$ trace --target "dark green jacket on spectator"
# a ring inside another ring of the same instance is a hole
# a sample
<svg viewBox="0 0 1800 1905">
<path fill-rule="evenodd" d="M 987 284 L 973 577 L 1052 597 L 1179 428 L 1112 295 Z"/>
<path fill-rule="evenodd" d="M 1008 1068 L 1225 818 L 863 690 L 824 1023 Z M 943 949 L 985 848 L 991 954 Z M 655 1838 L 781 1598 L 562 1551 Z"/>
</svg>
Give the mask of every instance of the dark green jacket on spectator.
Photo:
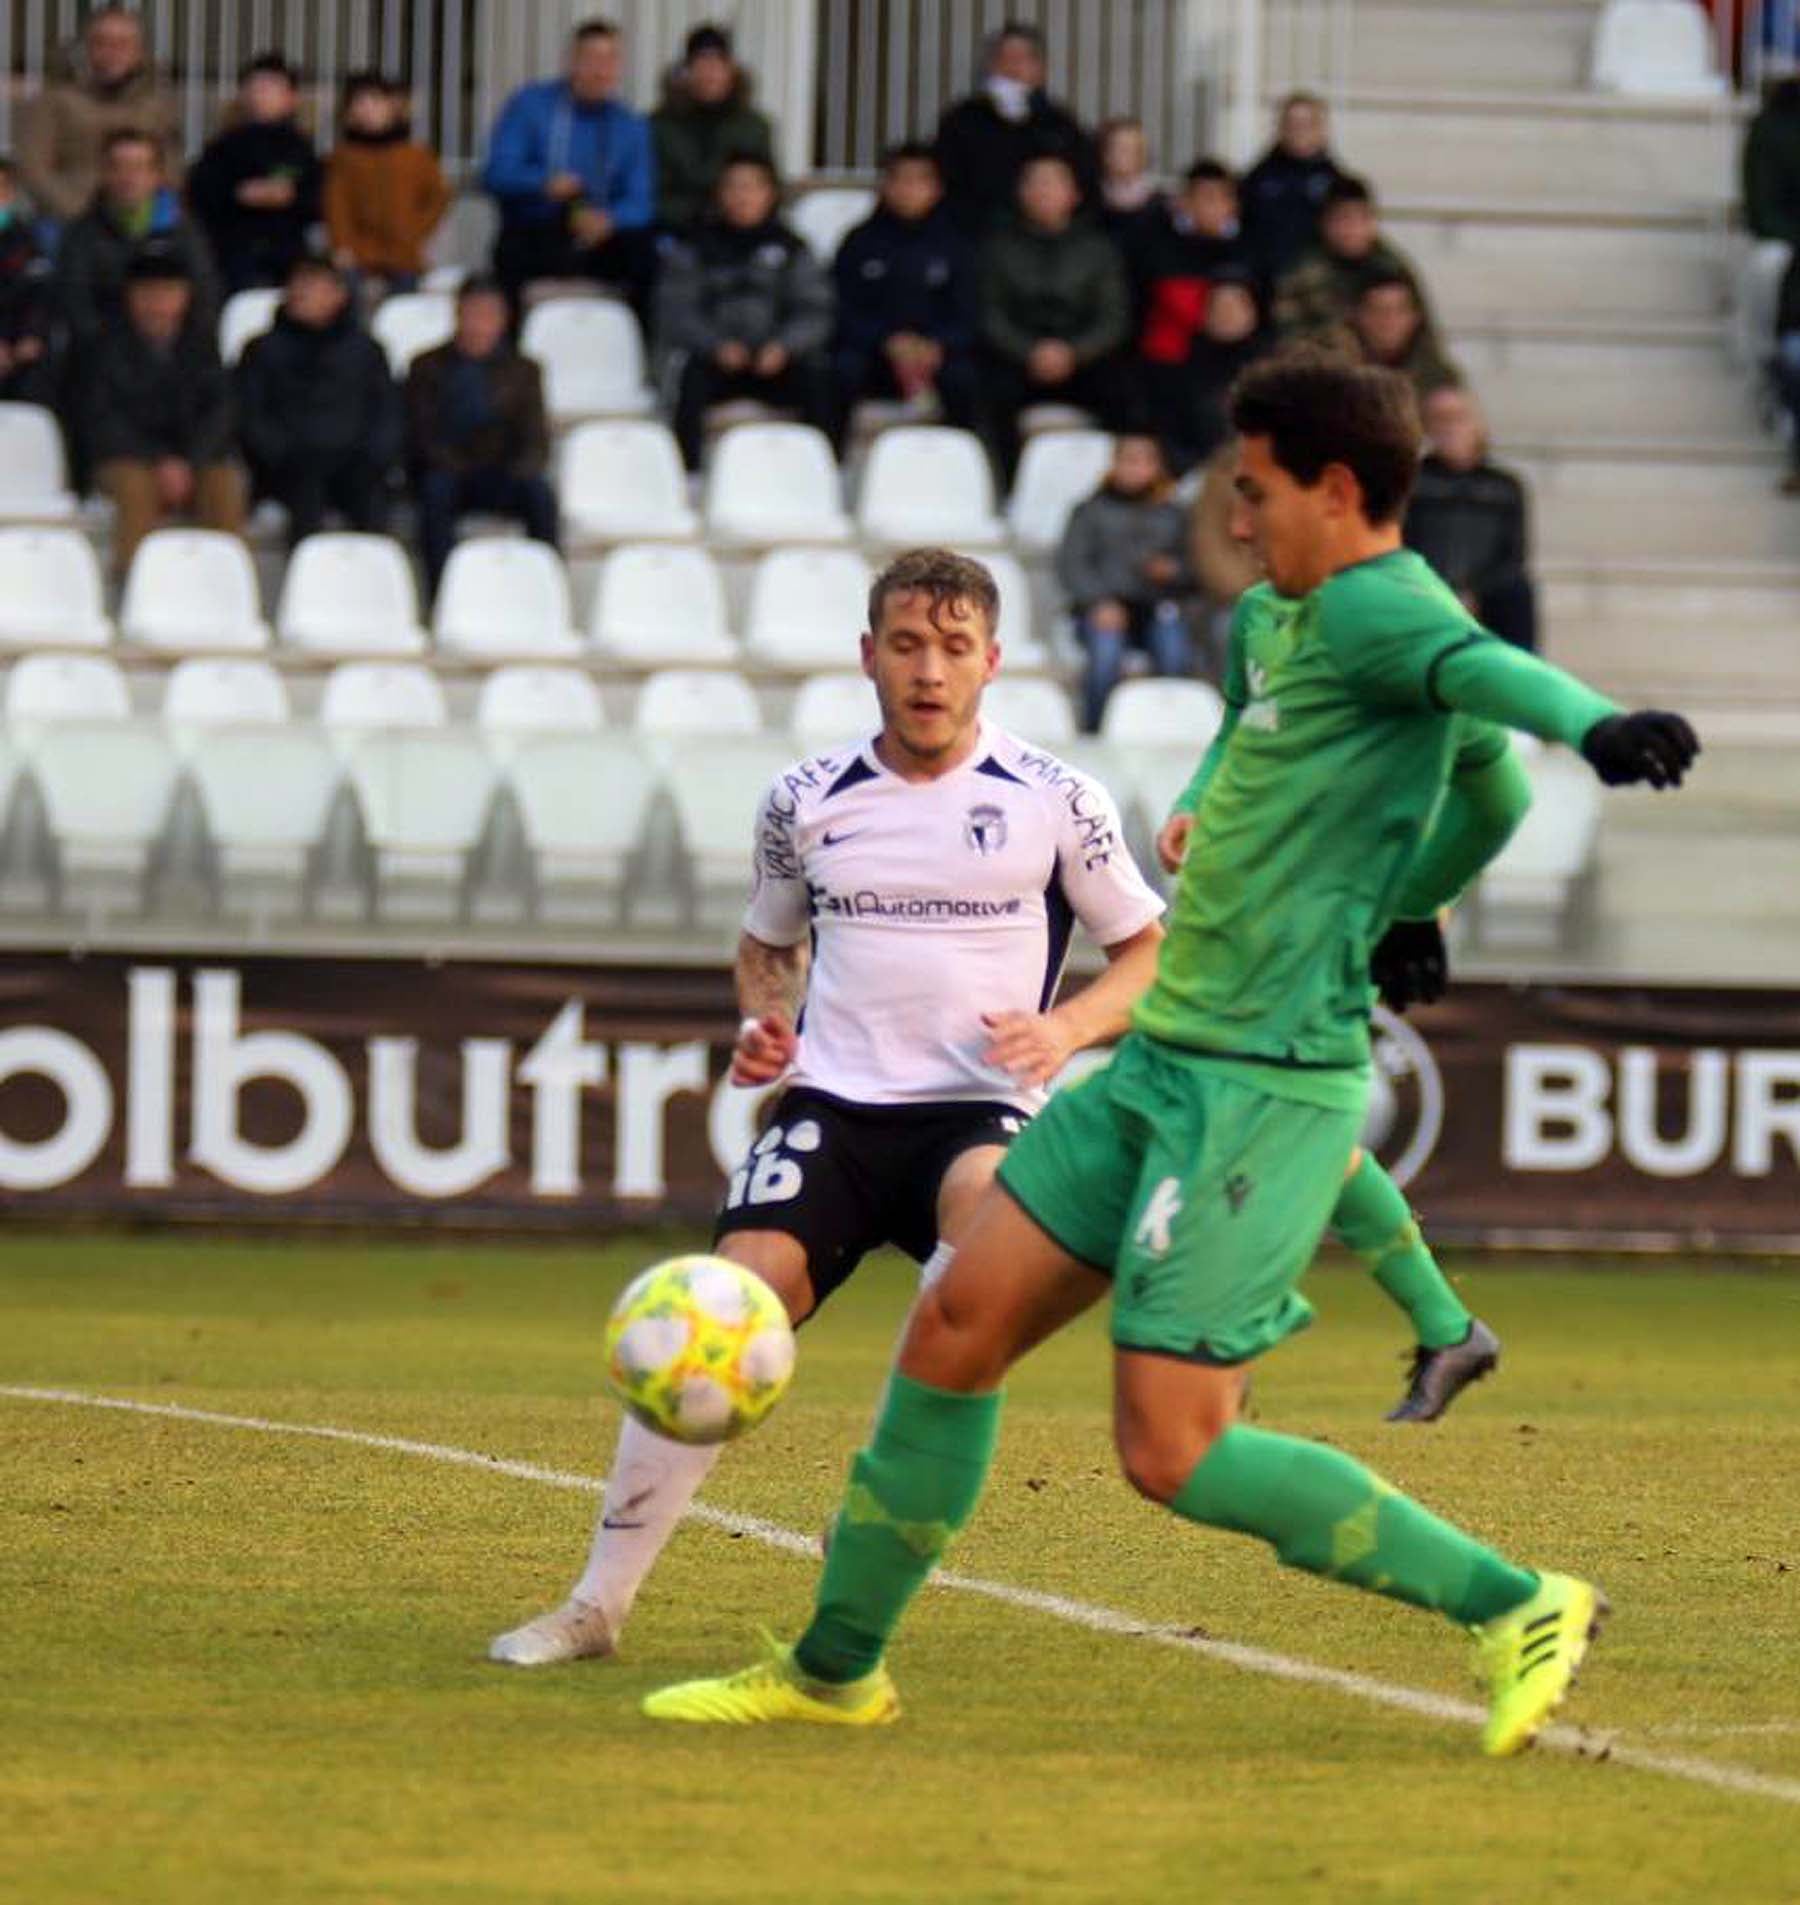
<svg viewBox="0 0 1800 1905">
<path fill-rule="evenodd" d="M 1131 320 L 1130 301 L 1122 265 L 1113 243 L 1098 229 L 1080 222 L 1054 234 L 1019 224 L 988 239 L 981 269 L 982 336 L 987 344 L 1005 358 L 1022 363 L 1039 341 L 1056 340 L 1068 344 L 1084 366 L 1118 351 L 1128 338 Z"/>
<path fill-rule="evenodd" d="M 1800 81 L 1788 81 L 1779 86 L 1748 128 L 1742 162 L 1745 223 L 1754 237 L 1800 245 Z"/>
<path fill-rule="evenodd" d="M 1179 503 L 1144 495 L 1128 496 L 1104 486 L 1073 510 L 1055 560 L 1058 580 L 1079 612 L 1107 598 L 1137 607 L 1193 593 L 1195 585 L 1187 561 L 1187 513 Z M 1152 583 L 1144 566 L 1155 557 L 1173 558 L 1181 572 L 1173 583 Z"/>
<path fill-rule="evenodd" d="M 749 104 L 746 85 L 741 77 L 734 93 L 717 107 L 693 101 L 678 76 L 667 84 L 663 102 L 651 116 L 650 125 L 656 165 L 656 218 L 660 225 L 683 233 L 698 224 L 708 210 L 719 174 L 727 158 L 746 153 L 773 160 L 772 129 L 768 117 Z"/>
<path fill-rule="evenodd" d="M 1361 259 L 1347 260 L 1318 246 L 1277 285 L 1273 314 L 1279 336 L 1285 341 L 1323 338 L 1346 320 L 1364 282 L 1376 273 L 1400 272 L 1410 281 L 1423 311 L 1427 329 L 1435 332 L 1435 323 L 1422 276 L 1406 251 L 1386 238 L 1377 238 L 1370 251 Z"/>
<path fill-rule="evenodd" d="M 745 230 L 716 222 L 703 226 L 688 243 L 675 247 L 665 262 L 658 297 L 658 335 L 663 348 L 706 356 L 728 341 L 755 349 L 774 341 L 796 358 L 822 350 L 832 334 L 834 299 L 829 277 L 795 233 L 775 218 Z"/>
<path fill-rule="evenodd" d="M 85 450 L 94 468 L 114 460 L 149 462 L 176 456 L 197 467 L 227 461 L 233 448 L 234 416 L 229 378 L 219 359 L 210 318 L 191 316 L 180 337 L 166 350 L 154 346 L 124 319 L 108 326 L 85 357 L 78 390 Z"/>
</svg>

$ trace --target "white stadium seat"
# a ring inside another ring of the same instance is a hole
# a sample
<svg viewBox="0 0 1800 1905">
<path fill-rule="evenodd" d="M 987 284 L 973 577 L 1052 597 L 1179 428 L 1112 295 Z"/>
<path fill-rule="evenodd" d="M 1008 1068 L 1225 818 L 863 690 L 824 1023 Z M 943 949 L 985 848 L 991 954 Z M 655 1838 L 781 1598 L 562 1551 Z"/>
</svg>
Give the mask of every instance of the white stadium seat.
<svg viewBox="0 0 1800 1905">
<path fill-rule="evenodd" d="M 1122 681 L 1107 699 L 1101 723 L 1101 736 L 1115 748 L 1166 747 L 1186 750 L 1190 761 L 1196 764 L 1217 733 L 1224 717 L 1224 705 L 1218 692 L 1208 684 L 1195 680 L 1163 678 L 1141 678 Z"/>
<path fill-rule="evenodd" d="M 1638 95 L 1717 97 L 1727 89 L 1717 66 L 1711 19 L 1695 0 L 1607 0 L 1596 26 L 1592 55 L 1593 84 L 1599 90 Z"/>
<path fill-rule="evenodd" d="M 1533 787 L 1533 804 L 1513 837 L 1481 878 L 1477 902 L 1480 939 L 1489 946 L 1550 948 L 1563 942 L 1569 909 L 1593 861 L 1600 827 L 1603 798 L 1600 785 L 1584 762 L 1564 749 L 1545 749 L 1524 759 Z"/>
<path fill-rule="evenodd" d="M 992 475 L 985 451 L 973 432 L 937 426 L 905 425 L 885 430 L 871 446 L 861 480 L 857 523 L 866 542 L 897 548 L 946 543 L 974 550 L 1003 543 L 1006 528 L 995 513 Z"/>
<path fill-rule="evenodd" d="M 686 771 L 672 752 L 666 755 L 668 790 L 676 810 L 698 917 L 706 923 L 717 923 L 740 914 L 750 891 L 756 809 L 774 776 L 792 763 L 794 754 L 790 740 L 747 735 L 708 739 L 693 771 Z"/>
<path fill-rule="evenodd" d="M 558 487 L 566 545 L 572 548 L 625 542 L 694 539 L 699 529 L 699 518 L 688 502 L 687 482 L 674 436 L 663 423 L 650 420 L 613 420 L 581 424 L 563 440 L 559 457 Z"/>
<path fill-rule="evenodd" d="M 716 442 L 706 482 L 705 513 L 708 539 L 721 545 L 756 548 L 782 544 L 838 544 L 851 539 L 851 521 L 842 509 L 839 474 L 830 443 L 822 432 L 804 424 L 752 423 L 730 430 Z"/>
<path fill-rule="evenodd" d="M 104 613 L 104 582 L 92 544 L 74 528 L 11 526 L 0 528 L 0 649 L 45 645 L 103 647 L 112 640 L 112 625 Z"/>
<path fill-rule="evenodd" d="M 673 668 L 650 675 L 643 684 L 634 710 L 634 728 L 645 737 L 680 739 L 713 736 L 750 736 L 761 732 L 761 714 L 753 688 L 742 675 L 725 671 Z"/>
<path fill-rule="evenodd" d="M 847 743 L 865 741 L 880 731 L 880 713 L 872 682 L 860 673 L 841 672 L 815 675 L 801 683 L 789 716 L 789 730 L 800 752 L 816 754 Z"/>
<path fill-rule="evenodd" d="M 131 715 L 131 701 L 125 677 L 112 659 L 92 654 L 46 654 L 25 655 L 11 669 L 6 680 L 6 721 L 14 740 L 30 752 L 37 736 L 54 725 L 75 722 L 126 721 Z"/>
<path fill-rule="evenodd" d="M 638 667 L 733 662 L 739 653 L 730 632 L 723 583 L 712 557 L 698 545 L 643 544 L 615 548 L 602 570 L 591 617 L 590 634 L 593 647 L 615 661 Z"/>
<path fill-rule="evenodd" d="M 442 686 L 429 668 L 419 663 L 369 661 L 341 663 L 327 678 L 319 709 L 319 722 L 342 752 L 351 751 L 370 734 L 396 729 L 436 729 L 448 725 L 448 710 Z"/>
<path fill-rule="evenodd" d="M 550 298 L 532 308 L 524 321 L 520 343 L 522 353 L 538 362 L 543 371 L 546 405 L 554 423 L 563 424 L 585 417 L 642 415 L 653 409 L 654 397 L 646 385 L 643 343 L 637 322 L 626 304 L 603 298 Z"/>
<path fill-rule="evenodd" d="M 32 747 L 32 765 L 57 853 L 63 909 L 96 915 L 115 910 L 137 910 L 152 849 L 167 825 L 180 767 L 170 742 L 152 724 L 110 719 L 60 722 L 41 731 Z"/>
<path fill-rule="evenodd" d="M 343 772 L 338 757 L 318 729 L 296 724 L 260 726 L 246 724 L 204 728 L 193 735 L 188 765 L 217 856 L 221 907 L 226 914 L 258 920 L 296 917 L 301 911 L 311 853 L 322 842 Z M 201 664 L 205 666 L 254 667 L 254 663 Z"/>
<path fill-rule="evenodd" d="M 227 299 L 220 314 L 217 340 L 220 358 L 227 367 L 237 365 L 250 341 L 271 329 L 285 294 L 279 289 L 258 287 L 237 292 Z"/>
<path fill-rule="evenodd" d="M 169 675 L 163 691 L 162 720 L 180 753 L 188 757 L 219 728 L 277 728 L 291 720 L 291 705 L 286 685 L 271 663 L 259 658 L 232 657 L 210 658 L 193 657 L 179 662 Z"/>
<path fill-rule="evenodd" d="M 256 573 L 248 548 L 239 537 L 217 531 L 177 528 L 154 531 L 140 544 L 127 578 L 120 614 L 120 633 L 125 640 L 166 653 L 261 650 L 269 643 L 269 630 L 262 617 Z"/>
<path fill-rule="evenodd" d="M 830 265 L 845 236 L 874 212 L 877 202 L 876 192 L 864 187 L 823 187 L 803 192 L 787 207 L 787 223 L 806 244 L 820 263 Z"/>
<path fill-rule="evenodd" d="M 1099 488 L 1110 466 L 1113 450 L 1112 438 L 1102 430 L 1057 431 L 1033 437 L 1024 446 L 1006 514 L 1016 546 L 1029 554 L 1049 554 L 1059 545 L 1068 517 L 1075 505 Z"/>
<path fill-rule="evenodd" d="M 62 437 L 53 412 L 38 405 L 0 402 L 0 520 L 60 522 L 75 515 L 78 501 L 69 490 Z"/>
<path fill-rule="evenodd" d="M 460 913 L 468 858 L 486 826 L 498 772 L 479 738 L 467 732 L 397 729 L 366 735 L 350 758 L 349 771 L 375 861 L 377 908 L 386 919 L 447 919 Z"/>
<path fill-rule="evenodd" d="M 454 549 L 441 581 L 434 618 L 434 633 L 439 652 L 480 660 L 560 659 L 577 653 L 581 644 L 573 628 L 569 577 L 558 551 L 537 541 L 512 538 L 480 538 L 464 542 Z"/>
<path fill-rule="evenodd" d="M 768 666 L 801 672 L 852 666 L 860 656 L 859 639 L 867 626 L 867 600 L 872 577 L 863 557 L 849 550 L 790 548 L 771 551 L 757 565 L 752 584 L 745 634 L 746 654 Z"/>
<path fill-rule="evenodd" d="M 1076 740 L 1075 720 L 1068 695 L 1054 682 L 1043 678 L 1013 678 L 1003 673 L 986 688 L 982 701 L 983 714 L 1001 728 L 1038 747 L 1057 751 Z"/>
<path fill-rule="evenodd" d="M 989 569 L 1000 595 L 1000 612 L 997 633 L 1003 652 L 1003 665 L 1009 674 L 1047 669 L 1051 660 L 1048 648 L 1036 637 L 1033 595 L 1028 576 L 1016 556 L 1003 552 L 980 549 L 967 551 Z"/>
<path fill-rule="evenodd" d="M 616 917 L 631 857 L 642 844 L 659 777 L 650 752 L 635 736 L 604 734 L 540 733 L 518 738 L 508 772 L 526 843 L 533 856 L 540 918 L 551 922 Z"/>
<path fill-rule="evenodd" d="M 413 656 L 426 648 L 426 636 L 419 624 L 418 595 L 411 562 L 403 546 L 390 538 L 356 533 L 327 533 L 306 538 L 295 550 L 286 573 L 277 618 L 281 642 L 291 647 L 325 655 Z"/>
<path fill-rule="evenodd" d="M 497 760 L 509 760 L 526 741 L 551 734 L 597 734 L 607 726 L 598 684 L 579 668 L 552 665 L 512 664 L 495 669 L 482 683 L 475 715 L 476 725 Z"/>
<path fill-rule="evenodd" d="M 456 326 L 456 299 L 448 293 L 423 291 L 393 295 L 380 304 L 371 322 L 371 333 L 387 354 L 395 378 L 404 379 L 414 358 L 451 340 Z"/>
</svg>

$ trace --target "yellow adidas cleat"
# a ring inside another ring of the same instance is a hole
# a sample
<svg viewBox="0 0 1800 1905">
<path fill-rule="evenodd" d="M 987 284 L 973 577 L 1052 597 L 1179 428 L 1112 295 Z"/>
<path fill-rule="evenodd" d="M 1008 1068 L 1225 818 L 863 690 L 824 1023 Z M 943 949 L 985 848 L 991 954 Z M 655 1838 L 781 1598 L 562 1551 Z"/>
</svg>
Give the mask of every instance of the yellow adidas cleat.
<svg viewBox="0 0 1800 1905">
<path fill-rule="evenodd" d="M 1535 1595 L 1518 1607 L 1476 1628 L 1476 1676 L 1488 1689 L 1492 1700 L 1481 1747 L 1488 1756 L 1507 1757 L 1528 1747 L 1567 1694 L 1610 1606 L 1604 1596 L 1593 1584 L 1568 1576 L 1545 1572 Z"/>
<path fill-rule="evenodd" d="M 872 1726 L 889 1724 L 899 1716 L 898 1696 L 884 1666 L 851 1683 L 837 1684 L 808 1679 L 794 1666 L 791 1648 L 770 1640 L 767 1659 L 728 1677 L 692 1681 L 660 1689 L 644 1698 L 643 1711 L 650 1718 L 698 1723 L 749 1725 L 782 1721 L 841 1726 Z"/>
</svg>

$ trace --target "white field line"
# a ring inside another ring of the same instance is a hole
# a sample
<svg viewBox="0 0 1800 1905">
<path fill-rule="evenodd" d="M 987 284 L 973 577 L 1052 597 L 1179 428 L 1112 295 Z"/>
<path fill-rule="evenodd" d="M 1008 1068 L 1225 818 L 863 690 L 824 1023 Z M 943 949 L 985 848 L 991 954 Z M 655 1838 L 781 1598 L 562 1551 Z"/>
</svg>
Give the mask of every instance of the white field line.
<svg viewBox="0 0 1800 1905">
<path fill-rule="evenodd" d="M 1177 1649 L 1248 1673 L 1323 1688 L 1369 1703 L 1461 1726 L 1480 1726 L 1485 1710 L 1471 1702 L 1208 1636 L 1189 1628 L 1151 1622 L 1108 1607 L 999 1581 L 940 1570 L 933 1585 L 1048 1617 L 1073 1626 Z M 286 1422 L 61 1389 L 0 1384 L 0 1397 L 65 1406 L 103 1409 L 270 1435 L 336 1442 L 453 1465 L 576 1492 L 595 1494 L 604 1486 L 600 1478 L 442 1444 L 327 1425 Z M 1800 1782 L 1697 1757 L 1647 1750 L 1608 1734 L 1557 1724 L 1540 1733 L 1538 1745 L 1586 1759 L 1651 1772 L 1718 1789 L 1800 1806 Z M 688 1512 L 693 1521 L 796 1555 L 817 1556 L 817 1539 L 764 1519 L 695 1503 Z"/>
</svg>

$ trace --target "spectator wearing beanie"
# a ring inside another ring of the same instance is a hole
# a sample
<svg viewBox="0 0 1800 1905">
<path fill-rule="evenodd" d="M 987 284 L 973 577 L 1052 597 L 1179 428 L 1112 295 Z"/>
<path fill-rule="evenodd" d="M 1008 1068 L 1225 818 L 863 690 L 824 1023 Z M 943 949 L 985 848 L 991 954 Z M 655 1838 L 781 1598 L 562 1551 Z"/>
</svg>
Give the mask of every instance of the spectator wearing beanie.
<svg viewBox="0 0 1800 1905">
<path fill-rule="evenodd" d="M 1537 602 L 1529 568 L 1526 494 L 1518 476 L 1490 460 L 1485 422 L 1475 396 L 1462 385 L 1443 385 L 1426 397 L 1423 410 L 1428 449 L 1404 523 L 1405 539 L 1457 593 L 1485 627 L 1528 652 L 1537 648 Z"/>
<path fill-rule="evenodd" d="M 834 262 L 837 326 L 832 369 L 842 431 L 857 403 L 866 398 L 922 403 L 933 396 L 944 423 L 973 428 L 976 410 L 978 309 L 975 254 L 943 204 L 942 183 L 934 153 L 927 144 L 909 143 L 892 148 L 883 158 L 878 209 L 845 237 Z"/>
<path fill-rule="evenodd" d="M 322 207 L 333 257 L 341 269 L 353 273 L 377 294 L 415 289 L 426 268 L 426 248 L 449 208 L 453 197 L 436 152 L 412 137 L 406 94 L 397 84 L 373 72 L 354 75 L 345 84 L 338 141 L 327 164 Z"/>
<path fill-rule="evenodd" d="M 286 507 L 290 548 L 322 528 L 327 509 L 339 510 L 351 530 L 380 533 L 388 521 L 387 481 L 401 450 L 402 411 L 385 354 L 361 325 L 347 280 L 329 260 L 309 257 L 290 269 L 283 305 L 269 331 L 249 343 L 237 372 L 237 389 L 242 441 L 257 488 Z"/>
<path fill-rule="evenodd" d="M 1269 151 L 1243 176 L 1241 193 L 1246 244 L 1265 283 L 1276 283 L 1316 244 L 1319 222 L 1329 188 L 1344 174 L 1329 151 L 1326 103 L 1313 93 L 1295 92 L 1282 101 L 1278 111 L 1277 136 Z"/>
<path fill-rule="evenodd" d="M 312 141 L 297 125 L 298 85 L 294 70 L 280 55 L 263 54 L 247 63 L 240 77 L 236 122 L 209 142 L 192 171 L 187 192 L 194 212 L 206 232 L 227 293 L 282 284 L 290 267 L 306 250 L 308 230 L 319 220 L 322 168 Z"/>
<path fill-rule="evenodd" d="M 676 246 L 665 263 L 658 301 L 658 330 L 663 346 L 680 365 L 674 427 L 688 469 L 699 469 L 706 410 L 727 400 L 750 399 L 799 412 L 805 422 L 826 430 L 832 422 L 827 350 L 833 322 L 831 284 L 802 241 L 778 216 L 779 184 L 770 161 L 756 156 L 733 156 L 724 165 L 715 194 L 715 212 L 688 241 Z"/>
<path fill-rule="evenodd" d="M 658 225 L 667 232 L 689 234 L 709 211 L 723 164 L 733 155 L 751 155 L 773 162 L 772 128 L 767 117 L 750 104 L 751 77 L 735 59 L 729 33 L 714 24 L 703 24 L 688 34 L 682 63 L 669 74 L 662 101 L 650 121 L 656 168 Z"/>
</svg>

